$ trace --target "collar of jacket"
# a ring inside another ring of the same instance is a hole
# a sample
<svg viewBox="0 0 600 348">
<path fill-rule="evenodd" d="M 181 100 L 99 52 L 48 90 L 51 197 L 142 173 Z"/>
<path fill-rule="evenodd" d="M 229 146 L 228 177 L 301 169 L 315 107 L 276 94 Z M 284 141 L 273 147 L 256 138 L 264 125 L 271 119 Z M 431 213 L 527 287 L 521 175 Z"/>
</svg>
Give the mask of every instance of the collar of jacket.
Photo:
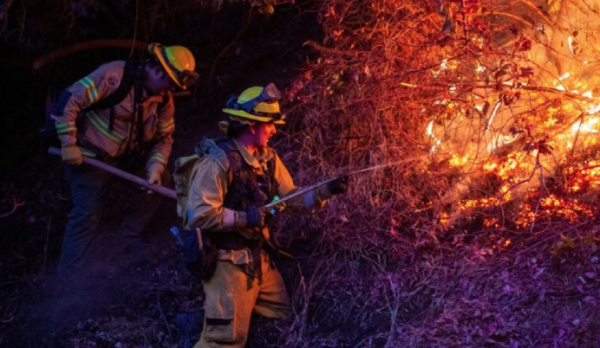
<svg viewBox="0 0 600 348">
<path fill-rule="evenodd" d="M 246 163 L 256 169 L 261 169 L 262 165 L 261 164 L 266 162 L 271 159 L 272 152 L 267 150 L 269 148 L 261 148 L 257 149 L 256 157 L 252 155 L 243 144 L 236 139 L 232 139 L 237 149 L 242 156 Z"/>
</svg>

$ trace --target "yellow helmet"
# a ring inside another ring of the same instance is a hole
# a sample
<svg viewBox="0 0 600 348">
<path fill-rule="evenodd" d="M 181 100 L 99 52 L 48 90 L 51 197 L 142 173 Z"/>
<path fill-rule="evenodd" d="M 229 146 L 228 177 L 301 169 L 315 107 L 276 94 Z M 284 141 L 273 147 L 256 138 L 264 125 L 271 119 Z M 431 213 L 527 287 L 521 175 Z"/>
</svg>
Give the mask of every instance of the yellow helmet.
<svg viewBox="0 0 600 348">
<path fill-rule="evenodd" d="M 237 98 L 234 94 L 226 103 L 226 108 L 222 109 L 223 112 L 231 115 L 235 118 L 240 117 L 249 120 L 267 123 L 284 124 L 285 115 L 281 114 L 280 108 L 278 100 L 281 98 L 281 94 L 274 84 L 270 83 L 266 87 L 254 86 L 243 91 Z"/>
<path fill-rule="evenodd" d="M 180 46 L 164 46 L 159 43 L 151 43 L 148 47 L 149 52 L 156 57 L 164 69 L 175 83 L 181 88 L 185 90 L 194 84 L 198 80 L 199 76 L 194 70 L 195 68 L 195 60 L 191 52 L 186 47 Z"/>
</svg>

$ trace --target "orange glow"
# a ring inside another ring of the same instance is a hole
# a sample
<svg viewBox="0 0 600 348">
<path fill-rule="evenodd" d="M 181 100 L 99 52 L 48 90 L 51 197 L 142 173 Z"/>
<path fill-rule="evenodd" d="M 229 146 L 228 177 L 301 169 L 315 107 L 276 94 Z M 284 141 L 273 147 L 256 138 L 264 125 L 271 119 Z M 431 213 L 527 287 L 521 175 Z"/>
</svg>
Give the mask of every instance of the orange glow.
<svg viewBox="0 0 600 348">
<path fill-rule="evenodd" d="M 553 195 L 541 199 L 539 208 L 536 215 L 535 207 L 528 204 L 523 204 L 522 211 L 517 221 L 517 225 L 521 227 L 526 227 L 532 224 L 536 220 L 548 220 L 554 218 L 558 219 L 559 218 L 572 223 L 579 221 L 582 218 L 588 218 L 593 217 L 593 209 L 587 204 L 581 203 L 577 200 L 566 200 L 563 198 L 557 197 Z"/>
<path fill-rule="evenodd" d="M 591 161 L 586 164 L 580 164 L 568 167 L 564 169 L 564 173 L 568 180 L 568 187 L 569 191 L 575 193 L 587 190 L 596 189 L 600 188 L 600 161 Z"/>
<path fill-rule="evenodd" d="M 577 223 L 588 221 L 598 209 L 600 192 L 600 95 L 598 91 L 600 73 L 589 64 L 598 47 L 595 39 L 582 39 L 580 28 L 574 28 L 587 20 L 587 14 L 580 13 L 580 22 L 571 21 L 571 17 L 562 17 L 565 35 L 562 40 L 544 41 L 540 37 L 553 37 L 548 26 L 538 26 L 535 33 L 522 29 L 508 41 L 514 48 L 509 55 L 503 55 L 497 60 L 484 54 L 476 59 L 451 59 L 453 54 L 444 55 L 430 68 L 441 91 L 430 104 L 426 136 L 432 161 L 448 169 L 448 189 L 441 196 L 447 200 L 437 219 L 445 226 L 452 225 L 466 229 L 470 221 L 492 232 L 515 227 L 534 230 L 536 223 L 554 221 Z M 484 48 L 491 44 L 476 33 L 471 31 L 473 45 L 476 41 Z M 510 239 L 496 239 L 496 248 L 502 249 L 512 244 Z M 600 27 L 600 20 L 594 20 L 592 25 L 585 23 L 586 29 L 593 27 L 595 33 Z"/>
</svg>

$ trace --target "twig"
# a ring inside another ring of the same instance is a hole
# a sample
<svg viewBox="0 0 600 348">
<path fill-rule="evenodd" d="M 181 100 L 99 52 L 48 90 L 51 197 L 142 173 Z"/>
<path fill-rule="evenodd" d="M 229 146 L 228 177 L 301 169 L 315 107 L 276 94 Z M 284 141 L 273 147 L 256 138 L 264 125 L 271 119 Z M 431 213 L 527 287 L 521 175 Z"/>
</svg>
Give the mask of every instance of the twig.
<svg viewBox="0 0 600 348">
<path fill-rule="evenodd" d="M 338 55 L 354 57 L 358 56 L 360 54 L 365 54 L 368 52 L 352 51 L 346 51 L 335 49 L 324 47 L 315 42 L 311 40 L 307 40 L 303 45 L 303 46 L 307 46 L 319 51 L 325 53 L 333 55 Z"/>
<path fill-rule="evenodd" d="M 173 341 L 173 338 L 170 326 L 164 313 L 161 306 L 160 301 L 160 291 L 157 291 L 156 304 L 157 302 L 157 309 L 158 309 L 162 319 L 168 331 L 170 343 L 174 342 Z"/>
<path fill-rule="evenodd" d="M 25 204 L 25 201 L 21 201 L 14 197 L 13 196 L 10 200 L 8 199 L 4 199 L 3 202 L 8 202 L 13 205 L 12 206 L 11 210 L 5 213 L 1 214 L 0 213 L 0 218 L 4 218 L 9 216 L 13 214 L 17 209 Z"/>
</svg>

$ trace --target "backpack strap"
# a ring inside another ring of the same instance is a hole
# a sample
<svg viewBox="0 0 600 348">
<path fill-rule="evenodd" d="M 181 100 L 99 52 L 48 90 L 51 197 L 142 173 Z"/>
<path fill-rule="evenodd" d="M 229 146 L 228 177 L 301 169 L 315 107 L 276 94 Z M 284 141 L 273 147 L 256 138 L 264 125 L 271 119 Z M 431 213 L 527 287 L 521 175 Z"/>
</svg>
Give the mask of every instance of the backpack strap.
<svg viewBox="0 0 600 348">
<path fill-rule="evenodd" d="M 139 65 L 136 69 L 135 73 L 134 92 L 134 110 L 133 114 L 132 125 L 137 123 L 137 135 L 136 139 L 138 144 L 142 145 L 144 138 L 144 132 L 143 109 L 142 99 L 143 97 L 143 85 L 145 73 L 143 65 Z"/>
<path fill-rule="evenodd" d="M 133 124 L 137 124 L 137 128 L 138 142 L 141 143 L 143 139 L 143 109 L 141 105 L 143 94 L 143 84 L 145 76 L 144 67 L 137 59 L 128 59 L 125 65 L 121 83 L 114 92 L 105 98 L 91 105 L 82 112 L 84 113 L 93 110 L 110 109 L 108 131 L 112 132 L 114 123 L 115 113 L 115 106 L 125 99 L 130 92 L 134 87 L 134 115 L 132 115 Z M 157 110 L 160 111 L 165 107 L 169 100 L 169 96 L 164 96 L 162 101 L 158 105 Z"/>
<path fill-rule="evenodd" d="M 120 83 L 116 90 L 105 98 L 100 100 L 83 110 L 83 113 L 94 110 L 110 109 L 108 131 L 112 132 L 113 128 L 115 113 L 114 107 L 122 101 L 130 92 L 132 87 L 134 87 L 134 82 L 136 79 L 136 72 L 139 65 L 137 60 L 132 59 L 128 59 L 125 64 L 123 75 Z"/>
</svg>

